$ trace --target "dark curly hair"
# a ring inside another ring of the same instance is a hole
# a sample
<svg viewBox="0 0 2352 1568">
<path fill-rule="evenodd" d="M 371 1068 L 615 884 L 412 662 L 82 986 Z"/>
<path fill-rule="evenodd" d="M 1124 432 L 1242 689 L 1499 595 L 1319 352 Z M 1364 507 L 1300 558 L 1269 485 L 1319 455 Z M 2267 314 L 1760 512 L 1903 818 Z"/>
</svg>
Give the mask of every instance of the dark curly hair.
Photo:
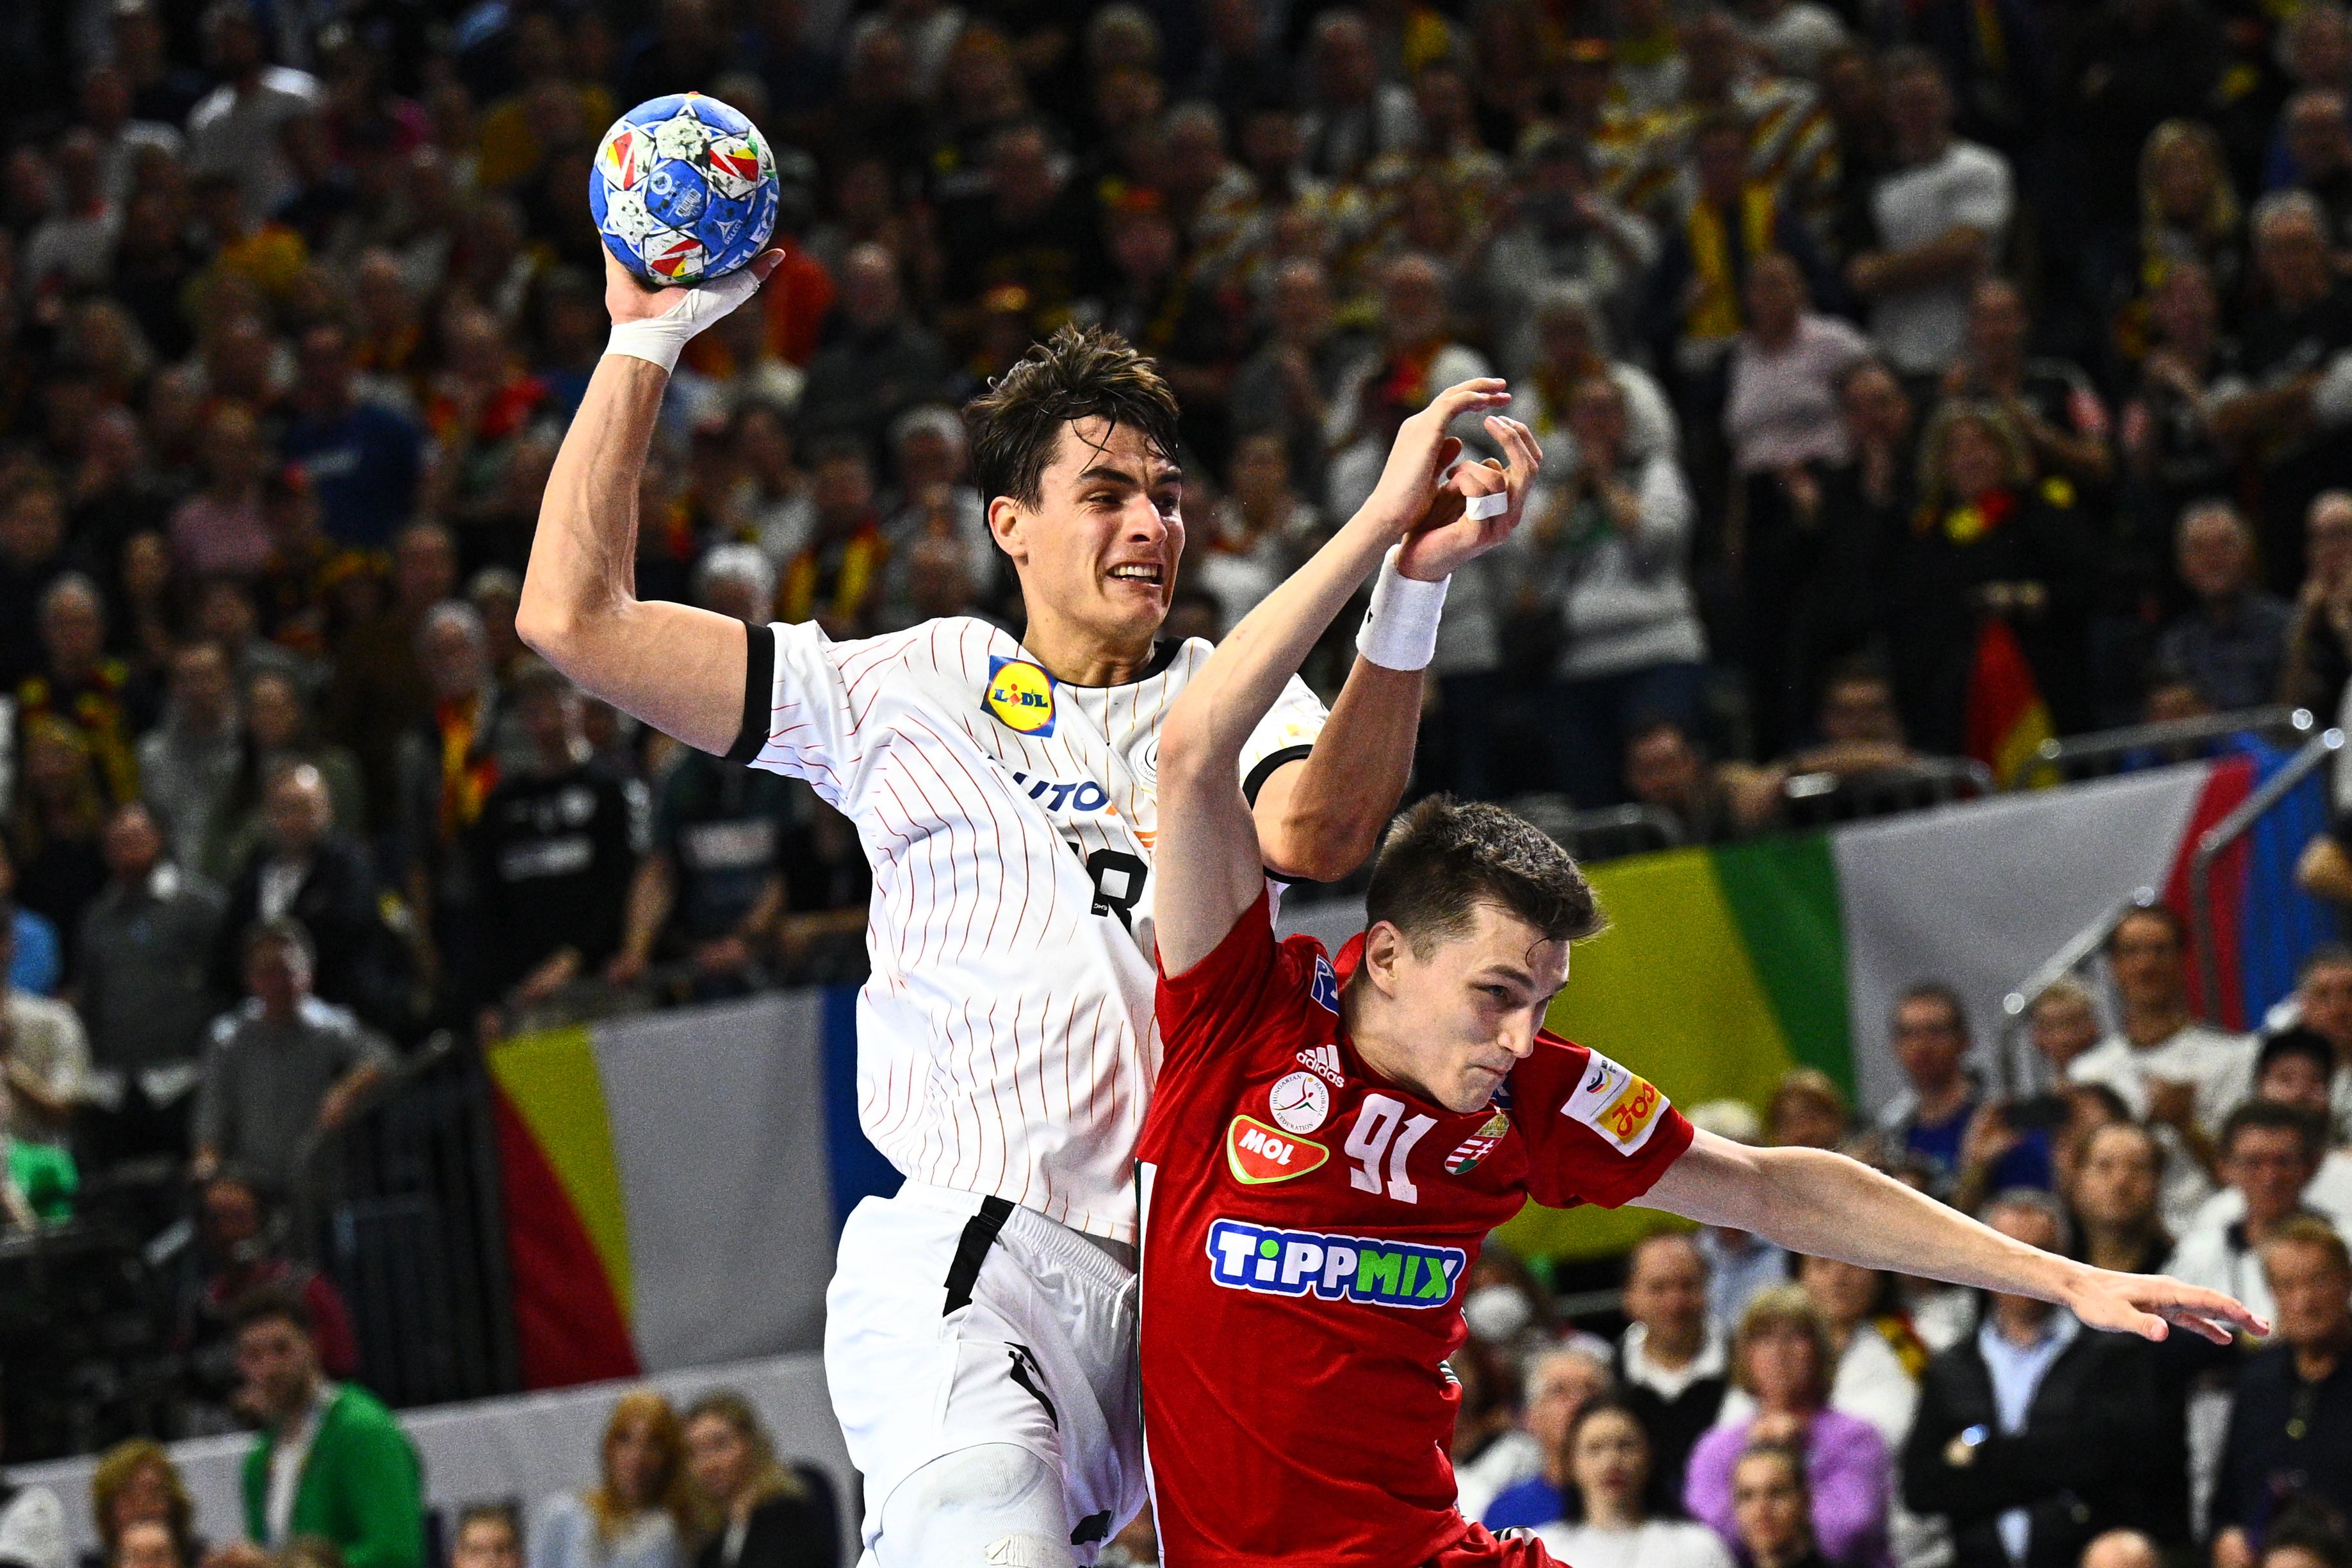
<svg viewBox="0 0 2352 1568">
<path fill-rule="evenodd" d="M 1029 508 L 1040 504 L 1042 475 L 1052 460 L 1064 426 L 1090 417 L 1137 428 L 1160 455 L 1173 462 L 1178 447 L 1178 407 L 1174 395 L 1154 364 L 1113 331 L 1065 327 L 1036 346 L 965 408 L 973 474 L 984 501 L 1004 495 Z"/>
</svg>

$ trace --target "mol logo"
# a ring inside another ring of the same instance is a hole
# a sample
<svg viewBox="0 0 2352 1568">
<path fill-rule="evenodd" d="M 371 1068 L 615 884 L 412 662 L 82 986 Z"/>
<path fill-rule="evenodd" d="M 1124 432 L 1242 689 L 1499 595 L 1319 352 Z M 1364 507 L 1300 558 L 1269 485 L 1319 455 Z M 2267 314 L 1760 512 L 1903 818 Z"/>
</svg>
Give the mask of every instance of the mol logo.
<svg viewBox="0 0 2352 1568">
<path fill-rule="evenodd" d="M 1267 1227 L 1233 1219 L 1218 1219 L 1211 1227 L 1206 1248 L 1215 1282 L 1226 1288 L 1293 1298 L 1312 1294 L 1321 1300 L 1419 1310 L 1446 1306 L 1466 1265 L 1466 1253 L 1459 1248 Z"/>
<path fill-rule="evenodd" d="M 1055 721 L 1055 710 L 1052 678 L 1040 667 L 1030 660 L 992 656 L 983 705 L 991 714 L 1016 732 L 1039 737 L 1051 736 Z"/>
<path fill-rule="evenodd" d="M 1304 1175 L 1320 1167 L 1328 1158 L 1328 1149 L 1318 1142 L 1283 1131 L 1244 1114 L 1230 1121 L 1225 1144 L 1229 1168 L 1237 1181 L 1253 1185 L 1277 1183 Z"/>
</svg>

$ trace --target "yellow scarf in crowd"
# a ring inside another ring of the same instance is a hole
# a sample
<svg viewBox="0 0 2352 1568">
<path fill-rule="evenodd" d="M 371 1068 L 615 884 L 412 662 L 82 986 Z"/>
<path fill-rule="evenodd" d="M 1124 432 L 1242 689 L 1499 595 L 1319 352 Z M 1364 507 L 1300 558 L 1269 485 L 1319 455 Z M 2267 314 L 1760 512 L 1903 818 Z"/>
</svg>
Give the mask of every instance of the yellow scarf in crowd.
<svg viewBox="0 0 2352 1568">
<path fill-rule="evenodd" d="M 1685 236 L 1699 290 L 1685 320 L 1685 336 L 1696 341 L 1717 341 L 1736 336 L 1743 328 L 1739 279 L 1734 268 L 1727 233 L 1722 213 L 1713 203 L 1694 201 L 1685 218 Z M 1741 237 L 1745 257 L 1751 261 L 1773 249 L 1778 214 L 1776 194 L 1769 184 L 1756 184 L 1744 187 L 1740 202 Z"/>
</svg>

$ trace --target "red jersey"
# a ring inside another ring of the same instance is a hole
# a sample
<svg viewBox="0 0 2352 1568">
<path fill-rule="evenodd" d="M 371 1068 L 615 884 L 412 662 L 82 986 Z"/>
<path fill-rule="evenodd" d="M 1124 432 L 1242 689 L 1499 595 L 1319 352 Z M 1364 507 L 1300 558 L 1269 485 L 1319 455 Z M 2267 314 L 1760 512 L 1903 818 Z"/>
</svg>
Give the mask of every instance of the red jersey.
<svg viewBox="0 0 2352 1568">
<path fill-rule="evenodd" d="M 1181 977 L 1160 976 L 1156 1011 L 1165 1055 L 1139 1150 L 1144 1216 L 1140 1339 L 1146 1447 L 1164 1561 L 1172 1568 L 1276 1562 L 1397 1567 L 1423 1563 L 1467 1535 L 1448 1455 L 1459 1392 L 1442 1364 L 1465 1338 L 1459 1286 L 1488 1232 L 1517 1213 L 1528 1196 L 1558 1207 L 1589 1201 L 1614 1207 L 1642 1195 L 1690 1144 L 1694 1130 L 1649 1083 L 1602 1056 L 1545 1033 L 1484 1110 L 1458 1114 L 1372 1074 L 1345 1038 L 1339 1011 L 1340 981 L 1355 967 L 1360 937 L 1333 962 L 1311 937 L 1276 942 L 1263 896 L 1208 957 Z"/>
</svg>

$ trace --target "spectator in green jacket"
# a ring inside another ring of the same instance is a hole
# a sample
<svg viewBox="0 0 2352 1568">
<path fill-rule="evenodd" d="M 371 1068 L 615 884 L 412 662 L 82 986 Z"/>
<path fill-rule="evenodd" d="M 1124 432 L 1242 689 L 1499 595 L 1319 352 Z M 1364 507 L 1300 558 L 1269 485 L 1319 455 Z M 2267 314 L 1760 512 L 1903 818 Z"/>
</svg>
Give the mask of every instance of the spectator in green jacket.
<svg viewBox="0 0 2352 1568">
<path fill-rule="evenodd" d="M 263 1430 L 243 1466 L 243 1490 L 247 1540 L 214 1552 L 205 1568 L 272 1568 L 271 1552 L 303 1535 L 331 1542 L 349 1568 L 423 1568 L 425 1554 L 421 1469 L 415 1450 L 385 1405 L 355 1384 L 331 1383 L 322 1373 L 300 1298 L 272 1290 L 247 1300 L 234 1316 L 234 1333 L 240 1380 L 239 1404 L 260 1419 Z"/>
<path fill-rule="evenodd" d="M 0 1231 L 70 1220 L 79 1176 L 72 1155 L 62 1146 L 26 1141 L 14 1136 L 9 1130 L 14 1111 L 14 1098 L 5 1080 L 0 1080 Z"/>
</svg>

